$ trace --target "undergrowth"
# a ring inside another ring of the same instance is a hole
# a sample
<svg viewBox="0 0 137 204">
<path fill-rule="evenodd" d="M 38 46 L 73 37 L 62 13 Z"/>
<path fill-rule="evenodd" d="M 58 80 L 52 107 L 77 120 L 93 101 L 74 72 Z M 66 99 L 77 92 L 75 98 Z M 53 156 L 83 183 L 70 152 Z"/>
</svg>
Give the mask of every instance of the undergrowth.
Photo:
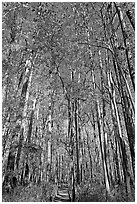
<svg viewBox="0 0 137 204">
<path fill-rule="evenodd" d="M 102 184 L 84 183 L 86 184 L 82 184 L 78 186 L 77 185 L 76 194 L 76 202 L 134 202 L 135 200 L 135 195 L 134 188 L 131 189 L 131 193 L 127 195 L 125 188 L 125 186 L 121 184 L 122 185 L 116 185 L 112 187 L 111 188 L 110 195 L 106 195 L 106 190 L 104 185 Z"/>
<path fill-rule="evenodd" d="M 7 193 L 3 193 L 2 197 L 2 201 L 5 202 L 50 202 L 54 193 L 54 185 L 49 183 L 45 184 L 38 185 L 32 184 L 27 185 L 29 186 L 21 186 L 21 185 L 16 187 L 12 192 Z"/>
<path fill-rule="evenodd" d="M 116 185 L 112 187 L 111 188 L 111 194 L 106 197 L 106 192 L 105 187 L 103 184 L 93 183 L 88 182 L 84 184 L 83 183 L 76 187 L 76 198 L 75 202 L 130 202 L 128 201 L 133 202 L 135 201 L 135 191 L 133 187 L 132 187 L 130 195 L 127 195 L 125 190 L 125 186 L 123 185 Z M 40 185 L 36 185 L 31 183 L 27 186 L 17 186 L 12 192 L 8 193 L 3 193 L 2 200 L 4 202 L 50 202 L 52 201 L 55 194 L 56 188 L 56 186 L 52 183 L 44 183 Z"/>
</svg>

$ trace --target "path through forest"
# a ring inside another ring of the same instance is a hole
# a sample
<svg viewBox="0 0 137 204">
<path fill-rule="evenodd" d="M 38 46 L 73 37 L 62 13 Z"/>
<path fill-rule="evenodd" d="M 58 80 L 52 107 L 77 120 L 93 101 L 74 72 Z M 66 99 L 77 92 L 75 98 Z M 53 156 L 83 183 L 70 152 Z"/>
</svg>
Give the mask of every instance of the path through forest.
<svg viewBox="0 0 137 204">
<path fill-rule="evenodd" d="M 113 201 L 117 202 L 134 201 L 135 197 L 135 101 L 135 2 L 54 2 L 2 2 L 2 115 L 2 190 L 3 202 L 70 202 L 100 202 Z"/>
<path fill-rule="evenodd" d="M 53 202 L 70 202 L 71 201 L 69 193 L 68 186 L 63 186 L 59 188 L 56 195 L 55 196 L 53 200 Z"/>
</svg>

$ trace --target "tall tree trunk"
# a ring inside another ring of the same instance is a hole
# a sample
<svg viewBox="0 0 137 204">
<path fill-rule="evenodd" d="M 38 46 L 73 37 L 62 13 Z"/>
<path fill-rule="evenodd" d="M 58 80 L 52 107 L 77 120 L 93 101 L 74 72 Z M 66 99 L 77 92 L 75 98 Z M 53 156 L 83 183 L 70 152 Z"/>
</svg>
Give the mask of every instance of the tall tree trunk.
<svg viewBox="0 0 137 204">
<path fill-rule="evenodd" d="M 132 161 L 133 174 L 135 172 L 134 169 L 135 158 L 134 147 L 135 136 L 134 131 L 134 126 L 132 122 L 131 124 L 131 119 L 129 123 L 128 124 L 127 119 L 128 117 L 133 118 L 133 114 L 131 114 L 131 112 L 129 117 L 128 109 L 128 107 L 126 111 L 127 103 L 126 105 L 126 100 L 125 96 L 127 95 L 128 92 L 129 97 L 128 101 L 130 100 L 133 111 L 135 110 L 133 100 L 131 94 L 131 90 L 130 92 L 129 86 L 123 72 L 121 68 L 120 63 L 117 47 L 117 37 L 114 28 L 113 24 L 111 22 L 111 27 L 113 35 L 113 36 L 114 37 L 110 38 L 111 45 L 113 49 L 114 53 L 113 60 L 113 64 L 116 77 L 118 86 L 119 88 L 119 92 L 121 97 L 122 107 L 124 117 L 128 138 L 130 149 Z M 125 82 L 127 93 L 125 94 L 124 95 L 123 87 L 123 83 Z M 121 16 L 121 13 L 119 9 L 117 8 L 117 12 L 119 13 L 119 19 L 121 19 L 122 20 L 120 14 Z M 125 24 L 124 26 L 122 21 L 121 23 L 121 26 L 124 30 L 125 28 Z M 116 7 L 118 6 L 115 4 Z M 108 34 L 110 33 L 109 31 Z M 127 43 L 126 41 L 125 43 Z M 110 16 L 109 17 L 110 19 Z"/>
<path fill-rule="evenodd" d="M 50 102 L 49 107 L 50 110 L 48 111 L 50 111 L 48 121 L 48 148 L 47 146 L 48 150 L 48 154 L 47 152 L 48 156 L 47 161 L 47 182 L 49 182 L 51 174 L 51 159 L 52 155 L 51 157 L 52 153 L 52 148 L 51 150 L 52 146 L 52 120 L 51 111 L 52 107 L 50 106 L 52 106 Z"/>
<path fill-rule="evenodd" d="M 107 195 L 111 194 L 110 193 L 110 188 L 108 174 L 107 170 L 107 166 L 104 153 L 103 142 L 103 130 L 101 130 L 101 124 L 102 124 L 101 120 L 101 116 L 99 104 L 99 102 L 98 100 L 96 105 L 97 117 L 97 121 L 99 136 L 100 146 L 102 161 L 104 176 L 104 183 L 105 181 Z"/>
<path fill-rule="evenodd" d="M 134 106 L 133 105 L 131 106 L 129 100 L 130 96 L 129 98 L 127 98 L 127 94 L 126 91 L 123 90 L 122 81 L 122 77 L 121 75 L 119 69 L 120 69 L 118 62 L 117 61 L 117 66 L 116 68 L 116 63 L 115 61 L 113 62 L 115 71 L 117 77 L 117 81 L 119 86 L 119 91 L 121 96 L 122 106 L 123 114 L 125 122 L 126 128 L 129 144 L 131 154 L 132 164 L 133 173 L 135 176 L 135 152 L 134 148 L 135 144 L 135 129 L 133 120 L 134 116 L 133 117 L 134 113 L 134 108 L 130 108 Z M 119 72 L 119 73 L 117 73 L 118 71 L 119 71 Z M 117 71 L 117 67 L 118 69 Z M 133 110 L 133 112 L 131 111 Z"/>
<path fill-rule="evenodd" d="M 19 139 L 19 145 L 17 153 L 16 162 L 16 168 L 21 170 L 23 165 L 24 156 L 25 156 L 22 149 L 23 145 L 23 142 L 26 142 L 27 137 L 26 133 L 27 121 L 27 108 L 28 104 L 29 94 L 32 78 L 33 69 L 33 65 L 29 61 L 30 71 L 29 76 L 27 80 L 25 80 L 25 85 L 23 85 L 22 92 L 22 97 L 25 98 L 24 101 L 24 107 L 22 115 L 22 121 L 20 134 Z M 20 163 L 20 169 L 19 166 L 19 161 Z"/>
<path fill-rule="evenodd" d="M 128 18 L 135 32 L 135 21 L 133 17 L 132 12 L 129 8 L 126 12 Z"/>
<path fill-rule="evenodd" d="M 33 102 L 33 107 L 30 118 L 28 130 L 27 141 L 29 143 L 30 143 L 32 130 L 33 126 L 34 112 L 36 107 L 37 99 L 35 98 Z"/>
<path fill-rule="evenodd" d="M 89 135 L 87 130 L 85 129 L 87 137 L 87 144 L 89 157 L 90 163 L 90 173 L 91 181 L 93 177 L 92 173 L 93 175 L 92 171 L 92 167 L 93 169 L 92 164 L 92 158 L 90 148 L 89 139 Z"/>
<path fill-rule="evenodd" d="M 104 124 L 105 126 L 104 119 L 106 113 L 105 112 L 105 102 L 103 97 L 104 95 L 104 83 L 103 66 L 101 56 L 101 52 L 99 49 L 99 57 L 100 73 L 101 77 L 100 86 L 101 91 L 102 105 L 100 109 L 99 102 L 97 99 L 97 108 L 98 114 L 97 112 L 98 118 L 98 129 L 100 129 L 100 137 L 99 135 L 100 142 L 100 146 L 102 149 L 101 153 L 102 155 L 102 159 L 104 171 L 104 175 L 106 188 L 106 198 L 107 200 L 107 195 L 111 194 L 110 193 L 110 183 L 108 175 L 108 169 L 107 165 L 106 150 L 107 145 L 106 143 L 107 141 L 105 139 L 105 134 L 106 134 L 104 130 Z"/>
<path fill-rule="evenodd" d="M 125 144 L 123 140 L 121 127 L 119 115 L 117 106 L 115 96 L 115 90 L 113 80 L 111 74 L 110 72 L 108 79 L 108 82 L 110 90 L 110 94 L 112 99 L 113 106 L 112 107 L 114 110 L 115 114 L 116 115 L 112 117 L 116 117 L 116 123 L 117 123 L 116 127 L 118 131 L 118 133 L 116 130 L 116 142 L 118 143 L 119 151 L 122 163 L 122 165 L 124 176 L 124 181 L 126 185 L 126 189 L 128 192 L 128 188 L 129 184 L 127 182 L 128 171 L 127 164 L 127 160 L 126 153 Z"/>
<path fill-rule="evenodd" d="M 79 164 L 79 148 L 78 133 L 78 102 L 76 98 L 75 101 L 75 130 L 76 144 L 76 151 L 77 165 L 77 175 L 76 173 L 77 179 L 77 183 L 79 184 L 80 183 L 80 179 Z"/>
<path fill-rule="evenodd" d="M 135 71 L 133 66 L 130 61 L 130 56 L 131 54 L 129 53 L 128 44 L 128 38 L 127 34 L 126 27 L 123 17 L 123 14 L 119 5 L 119 3 L 114 3 L 115 5 L 119 20 L 120 23 L 123 36 L 123 39 L 125 48 L 125 52 L 127 60 L 128 67 L 132 83 L 134 89 L 135 91 Z"/>
</svg>

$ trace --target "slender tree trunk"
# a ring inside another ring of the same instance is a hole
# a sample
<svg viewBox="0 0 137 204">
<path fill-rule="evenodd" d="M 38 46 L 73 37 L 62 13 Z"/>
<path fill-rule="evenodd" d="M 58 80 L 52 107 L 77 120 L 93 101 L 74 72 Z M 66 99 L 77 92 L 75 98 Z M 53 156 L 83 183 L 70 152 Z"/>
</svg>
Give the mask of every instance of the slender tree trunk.
<svg viewBox="0 0 137 204">
<path fill-rule="evenodd" d="M 126 127 L 130 149 L 132 161 L 133 174 L 134 172 L 134 163 L 135 159 L 134 154 L 135 156 L 134 149 L 134 137 L 135 139 L 133 123 L 132 124 L 130 119 L 128 123 L 127 120 L 128 117 L 133 118 L 133 114 L 130 113 L 130 117 L 129 114 L 127 112 L 129 108 L 129 106 L 127 110 L 124 108 L 127 107 L 125 96 L 128 94 L 124 94 L 123 87 L 123 80 L 125 81 L 126 89 L 128 93 L 129 97 L 132 107 L 133 111 L 135 110 L 133 101 L 130 89 L 129 90 L 129 86 L 123 72 L 122 72 L 120 64 L 119 59 L 117 48 L 117 43 L 116 41 L 117 37 L 115 33 L 115 31 L 113 27 L 113 24 L 111 24 L 112 33 L 114 34 L 112 38 L 110 38 L 110 40 L 114 53 L 113 63 L 115 72 L 118 85 L 119 89 L 119 92 L 121 97 L 123 113 Z M 122 14 L 120 9 L 119 11 L 119 9 L 116 4 L 115 5 L 117 8 L 117 12 L 119 16 L 119 21 L 120 20 L 122 21 L 123 17 L 120 16 Z M 120 22 L 121 24 L 121 30 L 122 28 L 124 33 L 125 28 L 125 24 L 124 26 L 123 22 Z M 124 44 L 126 45 L 126 39 L 124 39 Z M 130 75 L 131 77 L 131 73 L 130 71 Z M 133 82 L 132 82 L 133 84 L 135 83 Z M 122 37 L 124 38 L 124 36 Z M 128 52 L 127 50 L 126 52 Z M 133 78 L 132 76 L 131 78 Z M 133 79 L 132 81 L 134 81 Z M 108 33 L 109 35 L 109 32 Z"/>
<path fill-rule="evenodd" d="M 109 82 L 108 83 L 109 85 L 112 98 L 112 101 L 115 113 L 116 117 L 117 125 L 118 132 L 116 134 L 116 138 L 119 149 L 120 156 L 121 158 L 123 171 L 124 177 L 124 181 L 126 185 L 126 189 L 128 195 L 129 192 L 128 191 L 129 187 L 128 189 L 129 184 L 127 182 L 128 175 L 127 160 L 126 152 L 125 143 L 123 140 L 121 127 L 120 122 L 119 113 L 118 115 L 118 110 L 115 98 L 115 90 L 113 81 L 111 76 L 111 72 L 108 78 Z"/>
<path fill-rule="evenodd" d="M 8 159 L 10 152 L 10 148 L 12 141 L 12 131 L 8 136 L 5 147 L 5 150 L 3 155 L 2 166 L 2 183 L 4 181 L 5 175 L 7 168 L 8 163 Z"/>
<path fill-rule="evenodd" d="M 132 109 L 130 108 L 131 106 L 129 101 L 129 97 L 128 99 L 127 96 L 126 92 L 124 92 L 122 85 L 122 78 L 119 72 L 119 78 L 118 75 L 116 65 L 115 61 L 114 63 L 113 61 L 115 71 L 116 73 L 118 83 L 120 90 L 121 98 L 122 102 L 122 106 L 123 112 L 126 128 L 129 144 L 130 148 L 132 163 L 133 174 L 135 175 L 135 152 L 134 148 L 135 144 L 135 129 L 133 119 L 134 117 L 133 116 Z M 119 69 L 119 65 L 117 65 L 118 67 L 118 71 Z M 133 108 L 133 105 L 132 106 Z"/>
<path fill-rule="evenodd" d="M 77 175 L 76 173 L 77 177 L 77 181 L 78 185 L 80 183 L 80 179 L 79 164 L 79 148 L 78 133 L 78 116 L 77 118 L 78 114 L 78 102 L 76 98 L 75 100 L 75 130 L 76 144 L 76 151 L 77 165 Z"/>
<path fill-rule="evenodd" d="M 92 167 L 93 169 L 92 164 L 92 158 L 90 148 L 89 139 L 89 135 L 87 130 L 85 129 L 87 137 L 87 144 L 89 157 L 90 163 L 90 173 L 91 181 L 93 177 L 92 173 L 93 175 L 92 171 Z"/>
<path fill-rule="evenodd" d="M 135 73 L 134 68 L 130 61 L 130 56 L 128 55 L 130 55 L 128 47 L 128 38 L 126 30 L 126 26 L 124 22 L 123 16 L 120 6 L 119 7 L 118 3 L 114 3 L 115 5 L 118 16 L 120 23 L 123 36 L 123 39 L 125 48 L 125 52 L 127 60 L 128 67 L 132 83 L 134 89 L 135 91 Z"/>
<path fill-rule="evenodd" d="M 50 110 L 48 121 L 48 135 L 49 133 L 48 140 L 48 148 L 47 146 L 48 150 L 48 154 L 47 152 L 48 156 L 47 161 L 48 166 L 47 164 L 47 181 L 48 183 L 50 179 L 51 167 L 51 156 L 52 152 L 51 148 L 52 144 L 51 142 L 52 138 L 51 133 L 52 135 L 52 124 L 50 123 L 52 123 L 51 108 L 51 104 L 49 104 Z"/>
<path fill-rule="evenodd" d="M 106 198 L 107 200 L 107 196 L 110 195 L 110 183 L 108 175 L 107 159 L 106 156 L 106 148 L 107 146 L 105 138 L 106 132 L 105 134 L 104 127 L 105 123 L 104 122 L 104 118 L 106 113 L 105 112 L 105 102 L 103 97 L 104 93 L 104 83 L 103 66 L 101 56 L 101 52 L 99 49 L 99 60 L 100 70 L 101 78 L 100 85 L 101 89 L 102 105 L 100 109 L 99 102 L 97 99 L 97 108 L 98 114 L 97 112 L 98 118 L 98 129 L 100 129 L 100 135 L 99 133 L 100 146 L 102 150 L 101 150 L 103 166 L 104 170 L 104 177 L 106 188 Z"/>
<path fill-rule="evenodd" d="M 35 99 L 33 103 L 33 109 L 31 113 L 29 124 L 28 131 L 27 139 L 28 143 L 30 143 L 32 130 L 33 126 L 34 112 L 36 107 L 37 99 Z"/>
<path fill-rule="evenodd" d="M 135 21 L 133 17 L 132 12 L 129 8 L 126 12 L 128 18 L 135 32 Z"/>
<path fill-rule="evenodd" d="M 102 124 L 101 119 L 101 115 L 100 110 L 99 103 L 97 100 L 97 108 L 96 106 L 97 114 L 97 121 L 99 136 L 100 146 L 102 161 L 104 175 L 104 179 L 106 187 L 107 195 L 111 194 L 110 193 L 109 178 L 108 179 L 107 165 L 105 159 L 104 151 L 103 146 L 102 136 L 104 136 L 101 134 L 104 134 L 101 129 L 101 122 Z"/>
<path fill-rule="evenodd" d="M 25 95 L 24 108 L 22 116 L 23 119 L 22 120 L 21 129 L 19 139 L 19 145 L 17 153 L 16 162 L 16 167 L 18 170 L 19 166 L 19 160 L 20 162 L 20 169 L 22 169 L 23 159 L 24 161 L 24 155 L 22 149 L 23 141 L 26 141 L 27 137 L 26 132 L 27 120 L 26 116 L 27 118 L 27 109 L 29 96 L 29 92 L 31 84 L 32 79 L 33 67 L 31 64 L 30 67 L 31 65 L 30 70 L 31 68 L 28 80 L 26 90 L 25 88 L 25 93 L 24 93 Z M 24 88 L 22 89 L 22 93 L 24 92 L 23 90 Z M 24 94 L 23 97 L 24 99 Z M 22 150 L 22 154 L 21 152 Z M 21 158 L 21 162 L 20 160 Z M 25 82 L 26 84 L 26 81 Z"/>
</svg>

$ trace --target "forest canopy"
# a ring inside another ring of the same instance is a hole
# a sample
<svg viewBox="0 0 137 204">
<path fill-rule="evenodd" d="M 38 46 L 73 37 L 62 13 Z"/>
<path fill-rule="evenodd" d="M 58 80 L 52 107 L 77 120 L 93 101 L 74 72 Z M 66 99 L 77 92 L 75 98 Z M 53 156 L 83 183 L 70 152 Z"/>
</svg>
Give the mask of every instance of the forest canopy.
<svg viewBox="0 0 137 204">
<path fill-rule="evenodd" d="M 2 2 L 2 9 L 2 160 L 2 177 L 3 197 L 4 201 L 30 201 L 27 196 L 28 186 L 38 192 L 38 197 L 33 197 L 31 201 L 54 201 L 58 191 L 65 184 L 69 196 L 68 201 L 105 201 L 134 201 L 135 173 L 135 3 L 131 2 L 11 2 Z M 20 191 L 25 192 L 26 198 L 19 196 Z"/>
</svg>

